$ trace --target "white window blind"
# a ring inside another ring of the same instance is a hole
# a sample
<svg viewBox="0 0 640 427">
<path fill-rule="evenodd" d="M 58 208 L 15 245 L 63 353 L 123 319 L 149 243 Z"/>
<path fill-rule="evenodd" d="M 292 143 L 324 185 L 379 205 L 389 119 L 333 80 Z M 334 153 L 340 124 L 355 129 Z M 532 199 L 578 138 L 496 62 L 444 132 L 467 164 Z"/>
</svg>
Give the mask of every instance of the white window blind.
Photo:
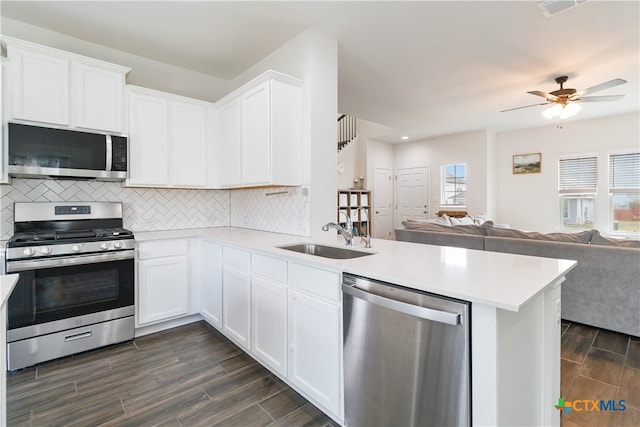
<svg viewBox="0 0 640 427">
<path fill-rule="evenodd" d="M 609 193 L 619 193 L 640 192 L 640 153 L 628 153 L 624 154 L 609 155 Z"/>
<path fill-rule="evenodd" d="M 559 160 L 559 194 L 576 194 L 595 193 L 597 190 L 597 157 L 565 158 Z"/>
</svg>

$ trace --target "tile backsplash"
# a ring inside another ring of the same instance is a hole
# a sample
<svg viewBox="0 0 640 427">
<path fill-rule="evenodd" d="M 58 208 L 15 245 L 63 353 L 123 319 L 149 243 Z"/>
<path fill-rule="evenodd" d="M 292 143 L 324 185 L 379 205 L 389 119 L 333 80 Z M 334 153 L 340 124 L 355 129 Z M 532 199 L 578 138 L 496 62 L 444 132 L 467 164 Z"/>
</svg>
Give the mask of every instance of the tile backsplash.
<svg viewBox="0 0 640 427">
<path fill-rule="evenodd" d="M 230 192 L 230 226 L 248 228 L 273 232 L 306 236 L 310 236 L 310 219 L 308 193 L 307 189 L 303 187 L 281 187 L 273 188 L 234 190 Z"/>
<path fill-rule="evenodd" d="M 1 216 L 0 231 L 2 241 L 10 238 L 13 233 L 13 202 L 77 201 L 110 201 L 123 203 L 124 227 L 136 231 L 148 231 L 221 226 L 228 226 L 230 222 L 229 199 L 229 192 L 224 190 L 196 190 L 141 188 L 126 188 L 120 183 L 90 181 L 30 179 L 12 179 L 12 185 L 0 185 L 0 212 Z"/>
<path fill-rule="evenodd" d="M 119 183 L 87 181 L 39 179 L 14 179 L 10 185 L 0 185 L 0 240 L 8 240 L 13 233 L 13 202 L 73 201 L 110 201 L 123 203 L 124 227 L 134 231 L 148 231 L 225 226 L 230 226 L 308 236 L 310 219 L 307 197 L 303 193 L 303 189 L 299 187 L 237 190 L 205 190 L 138 188 L 128 188 Z"/>
</svg>

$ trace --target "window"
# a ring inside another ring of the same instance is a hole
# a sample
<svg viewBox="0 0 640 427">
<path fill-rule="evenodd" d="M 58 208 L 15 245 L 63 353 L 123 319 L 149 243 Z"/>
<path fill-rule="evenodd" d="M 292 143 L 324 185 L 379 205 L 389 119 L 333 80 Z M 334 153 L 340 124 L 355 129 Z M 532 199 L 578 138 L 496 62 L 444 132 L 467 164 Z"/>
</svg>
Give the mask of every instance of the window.
<svg viewBox="0 0 640 427">
<path fill-rule="evenodd" d="M 441 206 L 466 206 L 466 163 L 461 163 L 459 164 L 453 164 L 443 165 L 441 169 Z"/>
<path fill-rule="evenodd" d="M 640 153 L 636 153 L 614 154 L 609 156 L 609 194 L 611 202 L 610 217 L 611 222 L 610 225 L 612 232 L 625 233 L 640 233 Z"/>
<path fill-rule="evenodd" d="M 595 217 L 595 198 L 597 191 L 597 157 L 593 156 L 584 157 L 564 158 L 559 160 L 559 186 L 558 190 L 560 201 L 560 223 L 562 229 L 594 229 Z"/>
</svg>

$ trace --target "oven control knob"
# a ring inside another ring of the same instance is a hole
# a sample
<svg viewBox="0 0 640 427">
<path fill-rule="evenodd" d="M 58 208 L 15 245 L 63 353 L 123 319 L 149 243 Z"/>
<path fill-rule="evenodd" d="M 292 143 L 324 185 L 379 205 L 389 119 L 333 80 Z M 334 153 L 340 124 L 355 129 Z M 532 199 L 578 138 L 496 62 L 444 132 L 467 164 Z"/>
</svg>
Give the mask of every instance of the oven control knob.
<svg viewBox="0 0 640 427">
<path fill-rule="evenodd" d="M 77 244 L 71 247 L 71 250 L 75 252 L 80 252 L 81 250 L 81 245 Z"/>
<path fill-rule="evenodd" d="M 109 247 L 108 243 L 104 242 L 105 243 L 101 243 L 100 248 L 103 250 L 107 250 Z"/>
<path fill-rule="evenodd" d="M 41 247 L 41 252 L 43 255 L 47 255 L 51 254 L 52 250 L 51 246 Z"/>
<path fill-rule="evenodd" d="M 33 256 L 35 254 L 35 250 L 32 248 L 26 248 L 23 250 L 23 254 L 26 256 Z"/>
<path fill-rule="evenodd" d="M 114 242 L 114 243 L 113 247 L 117 249 L 122 248 L 122 242 L 118 241 Z"/>
</svg>

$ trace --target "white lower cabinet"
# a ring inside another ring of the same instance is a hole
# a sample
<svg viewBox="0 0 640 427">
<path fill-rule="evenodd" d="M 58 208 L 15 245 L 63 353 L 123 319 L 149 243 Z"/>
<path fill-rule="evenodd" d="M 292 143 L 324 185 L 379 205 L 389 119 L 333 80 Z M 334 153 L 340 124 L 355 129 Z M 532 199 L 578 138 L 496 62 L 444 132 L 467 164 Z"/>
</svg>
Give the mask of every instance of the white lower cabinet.
<svg viewBox="0 0 640 427">
<path fill-rule="evenodd" d="M 287 356 L 287 289 L 284 285 L 258 277 L 252 276 L 252 308 L 251 312 L 252 322 L 252 349 L 255 356 L 279 374 L 286 376 Z"/>
<path fill-rule="evenodd" d="M 141 325 L 173 318 L 189 314 L 189 276 L 188 244 L 186 240 L 143 242 L 138 245 L 138 283 L 137 306 L 137 323 Z"/>
<path fill-rule="evenodd" d="M 223 267 L 223 331 L 240 346 L 248 350 L 250 349 L 250 312 L 251 290 L 251 280 L 250 273 L 225 264 Z"/>
<path fill-rule="evenodd" d="M 222 329 L 225 334 L 246 350 L 250 350 L 250 332 L 251 324 L 250 320 L 251 304 L 251 277 L 250 273 L 251 263 L 251 252 L 233 247 L 223 246 L 222 251 L 223 269 L 222 273 L 223 295 L 223 324 Z"/>
<path fill-rule="evenodd" d="M 342 391 L 342 317 L 340 283 L 340 273 L 333 271 L 321 269 L 234 247 L 203 242 L 201 249 L 201 296 L 200 313 L 213 325 L 257 360 L 275 373 L 301 393 L 337 419 L 343 419 Z M 222 294 L 222 307 L 215 303 Z M 222 311 L 222 322 L 216 321 Z M 222 283 L 221 291 L 215 283 Z M 220 262 L 220 246 L 223 257 Z"/>
<path fill-rule="evenodd" d="M 340 309 L 338 305 L 329 303 L 295 290 L 290 290 L 288 301 L 289 323 L 288 321 L 289 355 L 288 380 L 306 393 L 334 414 L 339 414 L 340 408 L 340 362 L 341 358 L 340 345 Z"/>
<path fill-rule="evenodd" d="M 341 376 L 342 345 L 341 334 L 340 274 L 303 265 L 289 263 L 288 315 L 288 341 L 289 347 L 288 380 L 326 409 L 340 417 L 342 409 Z"/>
<path fill-rule="evenodd" d="M 201 243 L 200 296 L 200 314 L 212 325 L 218 328 L 222 328 L 222 298 L 223 290 L 222 282 L 223 278 L 221 257 L 222 255 L 222 245 L 204 241 Z"/>
</svg>

